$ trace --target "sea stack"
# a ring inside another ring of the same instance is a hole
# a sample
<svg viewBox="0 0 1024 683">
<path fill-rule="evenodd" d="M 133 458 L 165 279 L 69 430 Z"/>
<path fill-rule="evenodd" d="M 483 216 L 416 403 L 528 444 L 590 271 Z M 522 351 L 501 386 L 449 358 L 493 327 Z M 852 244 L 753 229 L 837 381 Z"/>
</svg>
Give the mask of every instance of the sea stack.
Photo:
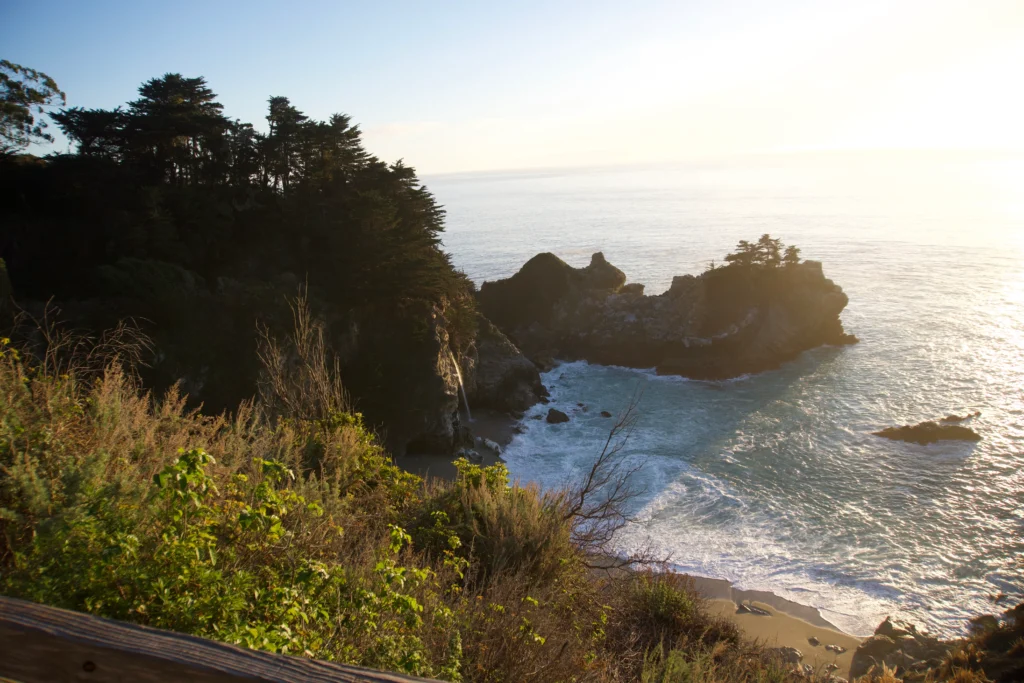
<svg viewBox="0 0 1024 683">
<path fill-rule="evenodd" d="M 513 277 L 483 284 L 479 293 L 480 310 L 530 358 L 580 359 L 602 364 L 656 368 L 660 374 L 674 374 L 696 379 L 725 379 L 772 369 L 814 347 L 855 343 L 857 339 L 844 331 L 839 315 L 849 301 L 842 289 L 824 276 L 821 263 L 814 261 L 767 266 L 758 264 L 735 264 L 709 270 L 699 276 L 687 275 L 675 277 L 669 290 L 661 295 L 644 295 L 642 285 L 626 284 L 626 274 L 608 262 L 602 253 L 594 254 L 588 267 L 573 268 L 551 253 L 542 253 L 531 259 Z"/>
</svg>

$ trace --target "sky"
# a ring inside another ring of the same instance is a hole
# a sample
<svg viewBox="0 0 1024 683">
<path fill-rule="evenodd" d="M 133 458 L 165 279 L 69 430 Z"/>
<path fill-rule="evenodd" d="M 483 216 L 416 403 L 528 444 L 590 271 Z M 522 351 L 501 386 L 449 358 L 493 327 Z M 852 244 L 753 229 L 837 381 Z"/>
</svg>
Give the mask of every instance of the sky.
<svg viewBox="0 0 1024 683">
<path fill-rule="evenodd" d="M 825 150 L 932 149 L 1024 151 L 1024 0 L 701 0 L 454 2 L 374 2 L 186 0 L 151 2 L 0 0 L 0 57 L 46 72 L 66 91 L 69 106 L 111 108 L 135 98 L 139 83 L 168 72 L 205 77 L 230 116 L 265 128 L 266 99 L 281 94 L 312 118 L 347 112 L 361 126 L 368 150 L 387 161 L 404 160 L 424 174 L 494 170 L 670 162 L 738 155 Z"/>
</svg>

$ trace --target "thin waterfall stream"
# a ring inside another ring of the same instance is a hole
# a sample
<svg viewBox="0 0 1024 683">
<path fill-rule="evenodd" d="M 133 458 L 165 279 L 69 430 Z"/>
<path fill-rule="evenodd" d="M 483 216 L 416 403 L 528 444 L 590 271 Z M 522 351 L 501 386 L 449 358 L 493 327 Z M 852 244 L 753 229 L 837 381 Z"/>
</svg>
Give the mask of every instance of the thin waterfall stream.
<svg viewBox="0 0 1024 683">
<path fill-rule="evenodd" d="M 460 367 L 452 351 L 449 351 L 450 357 L 455 369 L 456 375 L 458 379 L 459 387 L 467 415 L 467 421 L 472 422 L 473 419 L 471 413 L 461 374 Z"/>
</svg>

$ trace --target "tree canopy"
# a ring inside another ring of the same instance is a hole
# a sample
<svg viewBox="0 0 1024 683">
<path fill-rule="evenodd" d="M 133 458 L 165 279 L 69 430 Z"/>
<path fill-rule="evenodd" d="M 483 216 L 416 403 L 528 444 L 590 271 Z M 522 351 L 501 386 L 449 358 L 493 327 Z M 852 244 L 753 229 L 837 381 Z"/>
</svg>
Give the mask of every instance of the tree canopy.
<svg viewBox="0 0 1024 683">
<path fill-rule="evenodd" d="M 773 238 L 766 232 L 755 243 L 744 240 L 739 241 L 735 251 L 725 256 L 724 260 L 731 266 L 744 268 L 759 267 L 776 268 L 780 266 L 793 266 L 800 263 L 800 249 L 794 246 L 785 247 L 780 239 Z"/>
<path fill-rule="evenodd" d="M 44 114 L 47 107 L 66 104 L 66 98 L 53 79 L 44 73 L 4 60 L 0 60 L 0 154 L 8 154 L 26 147 L 33 142 L 52 141 L 53 137 L 46 132 L 47 123 L 37 116 Z"/>
<path fill-rule="evenodd" d="M 230 118 L 205 78 L 169 73 L 142 83 L 136 99 L 114 109 L 64 108 L 51 116 L 74 145 L 74 152 L 28 163 L 0 163 L 0 221 L 8 228 L 0 237 L 0 257 L 6 260 L 16 296 L 41 300 L 96 301 L 89 308 L 150 319 L 164 360 L 153 367 L 167 385 L 183 375 L 204 377 L 188 390 L 209 407 L 226 408 L 252 392 L 252 370 L 241 368 L 242 349 L 253 348 L 256 318 L 265 319 L 303 282 L 318 305 L 336 321 L 338 329 L 357 330 L 367 340 L 375 320 L 389 333 L 373 344 L 345 337 L 337 343 L 354 347 L 346 383 L 376 425 L 385 411 L 402 411 L 402 375 L 393 357 L 407 357 L 430 340 L 423 330 L 438 310 L 449 318 L 447 330 L 454 348 L 466 348 L 474 332 L 472 283 L 454 268 L 440 244 L 445 212 L 407 164 L 384 162 L 364 149 L 359 128 L 341 112 L 321 121 L 307 116 L 285 96 L 269 97 L 265 133 L 249 123 Z M 174 349 L 188 349 L 189 358 L 175 358 Z M 194 338 L 206 339 L 201 358 Z M 222 376 L 233 366 L 241 379 Z"/>
</svg>

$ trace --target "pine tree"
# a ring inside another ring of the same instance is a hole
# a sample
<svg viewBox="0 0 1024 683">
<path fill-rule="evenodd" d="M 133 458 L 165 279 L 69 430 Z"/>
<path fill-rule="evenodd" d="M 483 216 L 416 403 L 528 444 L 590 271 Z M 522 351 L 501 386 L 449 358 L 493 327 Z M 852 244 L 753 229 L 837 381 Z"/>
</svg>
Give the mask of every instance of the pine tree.
<svg viewBox="0 0 1024 683">
<path fill-rule="evenodd" d="M 777 267 L 781 262 L 782 243 L 780 239 L 775 239 L 766 233 L 761 236 L 756 246 L 757 252 L 757 262 L 768 267 Z"/>
<path fill-rule="evenodd" d="M 758 256 L 758 246 L 745 240 L 742 240 L 737 243 L 736 251 L 725 256 L 724 259 L 727 263 L 740 267 L 750 267 L 756 263 Z"/>
</svg>

